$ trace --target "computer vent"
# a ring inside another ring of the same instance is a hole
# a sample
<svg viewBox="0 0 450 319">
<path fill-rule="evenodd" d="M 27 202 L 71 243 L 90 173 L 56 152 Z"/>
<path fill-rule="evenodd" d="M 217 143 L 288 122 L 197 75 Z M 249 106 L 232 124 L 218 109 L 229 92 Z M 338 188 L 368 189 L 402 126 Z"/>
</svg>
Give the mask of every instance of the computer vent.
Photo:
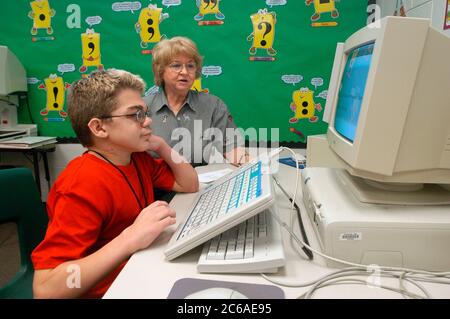
<svg viewBox="0 0 450 319">
<path fill-rule="evenodd" d="M 450 133 L 448 137 L 447 135 L 447 139 L 445 145 L 444 151 L 446 151 L 450 152 Z"/>
</svg>

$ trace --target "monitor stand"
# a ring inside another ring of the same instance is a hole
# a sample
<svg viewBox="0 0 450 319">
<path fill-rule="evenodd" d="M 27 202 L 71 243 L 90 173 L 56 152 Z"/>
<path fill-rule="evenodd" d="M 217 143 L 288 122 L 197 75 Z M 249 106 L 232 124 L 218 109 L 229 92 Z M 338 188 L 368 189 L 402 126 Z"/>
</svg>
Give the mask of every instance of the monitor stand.
<svg viewBox="0 0 450 319">
<path fill-rule="evenodd" d="M 351 191 L 358 200 L 365 203 L 399 205 L 417 205 L 421 206 L 434 205 L 450 205 L 450 191 L 436 184 L 411 184 L 389 183 L 384 183 L 367 180 L 362 178 L 350 175 L 347 171 L 338 169 L 337 172 L 342 181 Z"/>
<path fill-rule="evenodd" d="M 354 196 L 347 179 L 343 178 L 343 170 L 330 168 L 310 167 L 302 170 L 302 182 L 303 202 L 322 249 L 324 253 L 330 256 L 356 263 L 367 265 L 371 264 L 440 271 L 450 271 L 450 255 L 447 250 L 450 245 L 450 205 L 401 205 L 373 204 L 361 202 Z M 344 267 L 345 265 L 327 260 L 327 264 L 332 267 Z"/>
</svg>

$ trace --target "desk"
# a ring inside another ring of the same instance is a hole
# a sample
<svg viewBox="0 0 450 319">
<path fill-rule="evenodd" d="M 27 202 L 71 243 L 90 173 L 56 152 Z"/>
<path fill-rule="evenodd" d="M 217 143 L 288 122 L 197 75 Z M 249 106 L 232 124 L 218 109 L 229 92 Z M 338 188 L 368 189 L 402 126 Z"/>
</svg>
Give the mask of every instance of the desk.
<svg viewBox="0 0 450 319">
<path fill-rule="evenodd" d="M 105 295 L 104 298 L 166 298 L 175 282 L 182 278 L 193 278 L 245 283 L 272 284 L 257 274 L 201 274 L 196 272 L 196 265 L 202 248 L 201 246 L 169 262 L 164 259 L 164 251 L 169 240 L 176 227 L 176 225 L 167 230 L 148 248 L 134 254 Z M 323 259 L 315 254 L 314 261 L 309 261 L 302 253 L 298 254 L 291 246 L 289 236 L 286 230 L 282 229 L 282 233 L 286 257 L 286 266 L 280 269 L 277 274 L 271 275 L 278 280 L 293 283 L 313 281 L 335 270 L 327 267 Z M 319 290 L 313 296 L 317 298 L 403 298 L 400 294 L 379 288 L 373 288 L 363 285 L 346 284 L 327 287 Z M 177 211 L 177 224 L 184 219 L 187 208 L 195 198 L 195 194 L 177 194 L 170 204 Z M 282 186 L 291 194 L 295 185 L 294 179 L 296 169 L 285 165 L 280 165 L 280 170 L 276 175 Z M 296 201 L 302 211 L 302 216 L 307 235 L 312 248 L 318 249 L 319 245 L 301 199 L 301 186 L 298 188 Z M 279 215 L 285 222 L 289 221 L 291 212 L 290 203 L 281 192 L 278 187 L 274 186 L 276 193 L 276 202 Z M 434 298 L 450 298 L 450 290 L 448 285 L 421 283 Z M 310 287 L 300 288 L 280 287 L 285 293 L 286 298 L 295 298 L 307 291 Z M 224 169 L 224 165 L 217 164 L 196 168 L 201 173 L 211 170 Z M 391 286 L 398 287 L 398 281 L 390 278 L 382 278 L 380 283 Z M 294 230 L 300 238 L 297 220 L 295 216 Z M 366 276 L 359 278 L 365 280 Z"/>
<path fill-rule="evenodd" d="M 44 168 L 45 178 L 48 184 L 48 190 L 51 187 L 47 153 L 55 151 L 55 143 L 50 143 L 52 144 L 48 144 L 32 148 L 23 149 L 21 148 L 8 148 L 3 146 L 0 148 L 0 152 L 18 152 L 22 153 L 26 155 L 31 155 L 32 157 L 33 166 L 34 170 L 34 174 L 36 182 L 40 195 L 42 195 L 40 179 L 39 154 L 41 155 L 44 164 Z"/>
</svg>

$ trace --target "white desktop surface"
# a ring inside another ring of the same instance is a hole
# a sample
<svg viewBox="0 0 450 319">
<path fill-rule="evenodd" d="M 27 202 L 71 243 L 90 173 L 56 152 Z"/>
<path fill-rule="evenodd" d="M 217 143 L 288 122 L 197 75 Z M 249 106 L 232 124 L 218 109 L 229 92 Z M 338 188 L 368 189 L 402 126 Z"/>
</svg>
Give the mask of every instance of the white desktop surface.
<svg viewBox="0 0 450 319">
<path fill-rule="evenodd" d="M 179 222 L 183 220 L 189 206 L 197 194 L 177 194 L 170 204 L 177 211 L 177 224 L 168 229 L 149 247 L 134 254 L 103 297 L 105 298 L 166 298 L 176 281 L 183 278 L 192 278 L 256 284 L 275 285 L 258 274 L 201 274 L 197 272 L 196 265 L 202 249 L 202 245 L 170 262 L 164 259 L 164 251 L 169 240 Z M 279 269 L 278 273 L 268 275 L 279 280 L 291 283 L 303 283 L 313 281 L 337 269 L 328 268 L 325 264 L 322 257 L 314 255 L 314 261 L 309 261 L 299 248 L 300 253 L 296 253 L 291 246 L 289 236 L 286 230 L 282 229 L 286 259 L 286 266 Z M 319 289 L 314 293 L 313 298 L 403 298 L 400 294 L 380 288 L 374 288 L 364 285 L 347 284 L 343 285 L 335 285 Z M 284 189 L 291 194 L 295 185 L 295 177 L 296 169 L 280 163 L 280 170 L 275 175 Z M 309 241 L 313 248 L 318 249 L 318 243 L 310 222 L 303 207 L 301 196 L 301 186 L 300 180 L 296 201 L 302 212 L 303 221 Z M 290 202 L 274 183 L 276 194 L 276 203 L 280 217 L 287 223 L 290 218 Z M 421 282 L 433 298 L 450 298 L 450 290 L 448 285 L 427 283 Z M 303 288 L 294 288 L 279 286 L 284 291 L 286 299 L 296 298 L 308 290 L 310 286 Z M 199 173 L 231 167 L 230 165 L 216 164 L 196 168 Z M 398 280 L 390 278 L 381 278 L 381 284 L 390 286 L 398 287 Z M 301 239 L 296 214 L 294 210 L 294 231 Z M 420 291 L 406 282 L 405 286 L 420 295 Z M 365 280 L 369 277 L 361 276 L 356 278 Z"/>
</svg>

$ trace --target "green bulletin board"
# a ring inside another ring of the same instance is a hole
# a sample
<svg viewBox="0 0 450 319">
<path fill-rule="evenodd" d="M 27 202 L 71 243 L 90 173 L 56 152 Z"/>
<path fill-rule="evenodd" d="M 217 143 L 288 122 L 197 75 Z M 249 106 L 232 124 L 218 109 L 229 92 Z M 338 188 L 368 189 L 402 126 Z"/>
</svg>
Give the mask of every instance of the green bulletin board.
<svg viewBox="0 0 450 319">
<path fill-rule="evenodd" d="M 40 135 L 64 137 L 75 137 L 66 113 L 65 96 L 67 87 L 75 80 L 98 68 L 121 68 L 140 75 L 147 82 L 147 93 L 155 90 L 151 66 L 151 49 L 159 37 L 188 36 L 196 42 L 205 61 L 200 89 L 221 97 L 228 106 L 237 125 L 243 128 L 268 128 L 270 141 L 270 128 L 279 128 L 279 140 L 285 142 L 297 142 L 302 140 L 298 132 L 308 135 L 325 133 L 327 124 L 321 121 L 336 45 L 367 23 L 367 1 L 345 0 L 194 0 L 125 1 L 85 1 L 45 0 L 27 1 L 1 1 L 0 20 L 0 44 L 8 46 L 25 66 L 28 79 L 28 96 L 32 120 L 24 105 L 19 106 L 19 123 L 37 123 Z M 82 59 L 83 55 L 94 54 L 99 51 L 101 59 Z M 89 42 L 82 43 L 82 37 L 94 37 L 95 49 Z M 139 16 L 148 13 L 149 17 Z"/>
</svg>

